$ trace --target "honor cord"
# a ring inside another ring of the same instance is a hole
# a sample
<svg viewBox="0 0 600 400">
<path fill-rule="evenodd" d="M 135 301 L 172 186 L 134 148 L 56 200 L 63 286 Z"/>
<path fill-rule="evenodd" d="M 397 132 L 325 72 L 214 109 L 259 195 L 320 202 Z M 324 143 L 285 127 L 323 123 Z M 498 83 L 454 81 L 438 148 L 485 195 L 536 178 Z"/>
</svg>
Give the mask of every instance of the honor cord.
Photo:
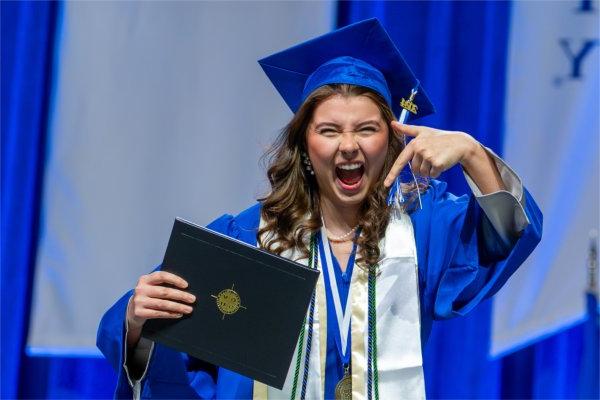
<svg viewBox="0 0 600 400">
<path fill-rule="evenodd" d="M 303 381 L 302 384 L 300 398 L 304 400 L 305 398 L 308 376 L 310 355 L 311 349 L 313 324 L 315 301 L 315 293 L 314 290 L 311 300 L 308 319 L 309 323 L 307 335 L 307 346 L 304 363 Z M 299 339 L 295 370 L 291 395 L 291 399 L 294 400 L 296 396 L 300 365 L 305 332 L 306 316 L 302 325 Z M 311 253 L 309 257 L 309 268 L 316 269 L 318 264 L 318 254 L 315 235 L 312 235 L 311 240 Z"/>
<path fill-rule="evenodd" d="M 301 394 L 301 400 L 305 399 L 309 368 L 310 361 L 310 357 L 312 341 L 313 321 L 315 304 L 316 300 L 315 293 L 314 291 L 311 299 L 308 324 L 307 341 L 307 346 L 304 365 L 303 378 Z M 318 251 L 316 251 L 316 245 L 314 245 L 313 254 L 314 254 L 313 259 L 312 266 L 309 262 L 309 267 L 313 268 L 317 268 L 318 260 Z M 316 238 L 312 240 L 316 242 Z"/>
<path fill-rule="evenodd" d="M 294 377 L 291 395 L 291 399 L 294 400 L 296 396 L 297 386 L 300 367 L 301 362 L 301 358 L 303 346 L 305 330 L 306 316 L 303 322 L 302 327 L 299 338 L 297 351 L 296 362 Z"/>
<path fill-rule="evenodd" d="M 375 266 L 371 266 L 369 269 L 368 286 L 368 358 L 367 363 L 368 367 L 367 376 L 367 392 L 369 400 L 373 399 L 373 388 L 375 400 L 379 400 L 378 379 L 377 350 L 376 312 L 376 273 Z"/>
</svg>

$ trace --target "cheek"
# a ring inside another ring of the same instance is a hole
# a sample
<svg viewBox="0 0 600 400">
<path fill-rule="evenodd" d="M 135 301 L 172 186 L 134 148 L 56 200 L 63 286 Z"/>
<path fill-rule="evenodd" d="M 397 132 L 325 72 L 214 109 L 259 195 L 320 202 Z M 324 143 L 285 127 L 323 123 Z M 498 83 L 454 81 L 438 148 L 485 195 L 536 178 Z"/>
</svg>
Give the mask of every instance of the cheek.
<svg viewBox="0 0 600 400">
<path fill-rule="evenodd" d="M 316 134 L 309 134 L 307 138 L 307 150 L 313 166 L 317 167 L 330 164 L 335 157 L 337 147 L 332 140 Z"/>
<path fill-rule="evenodd" d="M 368 139 L 361 146 L 371 166 L 375 168 L 378 172 L 383 167 L 388 149 L 388 134 L 382 134 Z"/>
</svg>

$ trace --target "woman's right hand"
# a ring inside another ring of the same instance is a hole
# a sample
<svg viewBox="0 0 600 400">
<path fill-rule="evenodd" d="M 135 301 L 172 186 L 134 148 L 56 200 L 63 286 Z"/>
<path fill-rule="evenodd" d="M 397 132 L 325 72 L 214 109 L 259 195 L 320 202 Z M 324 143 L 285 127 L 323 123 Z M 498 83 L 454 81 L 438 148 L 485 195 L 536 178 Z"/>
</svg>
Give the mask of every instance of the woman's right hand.
<svg viewBox="0 0 600 400">
<path fill-rule="evenodd" d="M 137 283 L 127 309 L 128 336 L 127 341 L 130 346 L 135 346 L 139 339 L 142 327 L 146 320 L 157 318 L 179 318 L 186 314 L 191 313 L 193 309 L 190 305 L 196 301 L 195 296 L 183 290 L 188 287 L 188 283 L 180 277 L 174 274 L 164 271 L 156 271 L 140 277 Z M 166 286 L 165 284 L 173 286 L 173 287 Z"/>
</svg>

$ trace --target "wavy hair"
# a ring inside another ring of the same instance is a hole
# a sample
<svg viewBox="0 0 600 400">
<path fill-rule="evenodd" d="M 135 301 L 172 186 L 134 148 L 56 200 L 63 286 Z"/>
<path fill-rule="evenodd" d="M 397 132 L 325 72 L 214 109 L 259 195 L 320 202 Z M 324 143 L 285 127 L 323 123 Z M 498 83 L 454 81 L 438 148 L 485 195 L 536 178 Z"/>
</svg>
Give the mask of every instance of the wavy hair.
<svg viewBox="0 0 600 400">
<path fill-rule="evenodd" d="M 328 98 L 338 95 L 345 97 L 364 96 L 374 101 L 388 127 L 389 143 L 382 173 L 367 195 L 360 208 L 358 219 L 361 233 L 357 240 L 358 249 L 357 264 L 364 269 L 376 265 L 380 257 L 379 241 L 383 237 L 390 218 L 390 209 L 387 204 L 388 189 L 384 187 L 383 182 L 395 160 L 404 147 L 401 141 L 396 139 L 391 126 L 394 116 L 386 102 L 379 94 L 367 88 L 346 84 L 334 84 L 321 87 L 313 92 L 306 100 L 263 157 L 262 161 L 268 166 L 267 175 L 271 188 L 269 194 L 258 200 L 262 203 L 261 214 L 264 223 L 257 233 L 258 246 L 278 255 L 289 249 L 298 249 L 302 257 L 308 257 L 310 250 L 306 238 L 315 233 L 321 228 L 321 215 L 319 201 L 319 190 L 315 177 L 307 172 L 303 165 L 302 154 L 307 149 L 306 138 L 309 125 L 316 107 Z M 414 186 L 406 192 L 414 192 Z"/>
</svg>

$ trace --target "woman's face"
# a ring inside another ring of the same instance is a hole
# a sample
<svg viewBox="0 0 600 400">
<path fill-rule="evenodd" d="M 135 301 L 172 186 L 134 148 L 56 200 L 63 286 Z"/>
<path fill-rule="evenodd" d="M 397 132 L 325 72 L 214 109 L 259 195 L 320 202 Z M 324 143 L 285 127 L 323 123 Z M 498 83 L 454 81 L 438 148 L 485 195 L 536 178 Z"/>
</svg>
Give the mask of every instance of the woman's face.
<svg viewBox="0 0 600 400">
<path fill-rule="evenodd" d="M 385 161 L 388 145 L 388 127 L 376 103 L 366 96 L 356 96 L 346 97 L 335 95 L 320 103 L 315 109 L 307 133 L 307 147 L 321 195 L 336 206 L 347 206 L 360 205 L 379 178 Z"/>
</svg>

